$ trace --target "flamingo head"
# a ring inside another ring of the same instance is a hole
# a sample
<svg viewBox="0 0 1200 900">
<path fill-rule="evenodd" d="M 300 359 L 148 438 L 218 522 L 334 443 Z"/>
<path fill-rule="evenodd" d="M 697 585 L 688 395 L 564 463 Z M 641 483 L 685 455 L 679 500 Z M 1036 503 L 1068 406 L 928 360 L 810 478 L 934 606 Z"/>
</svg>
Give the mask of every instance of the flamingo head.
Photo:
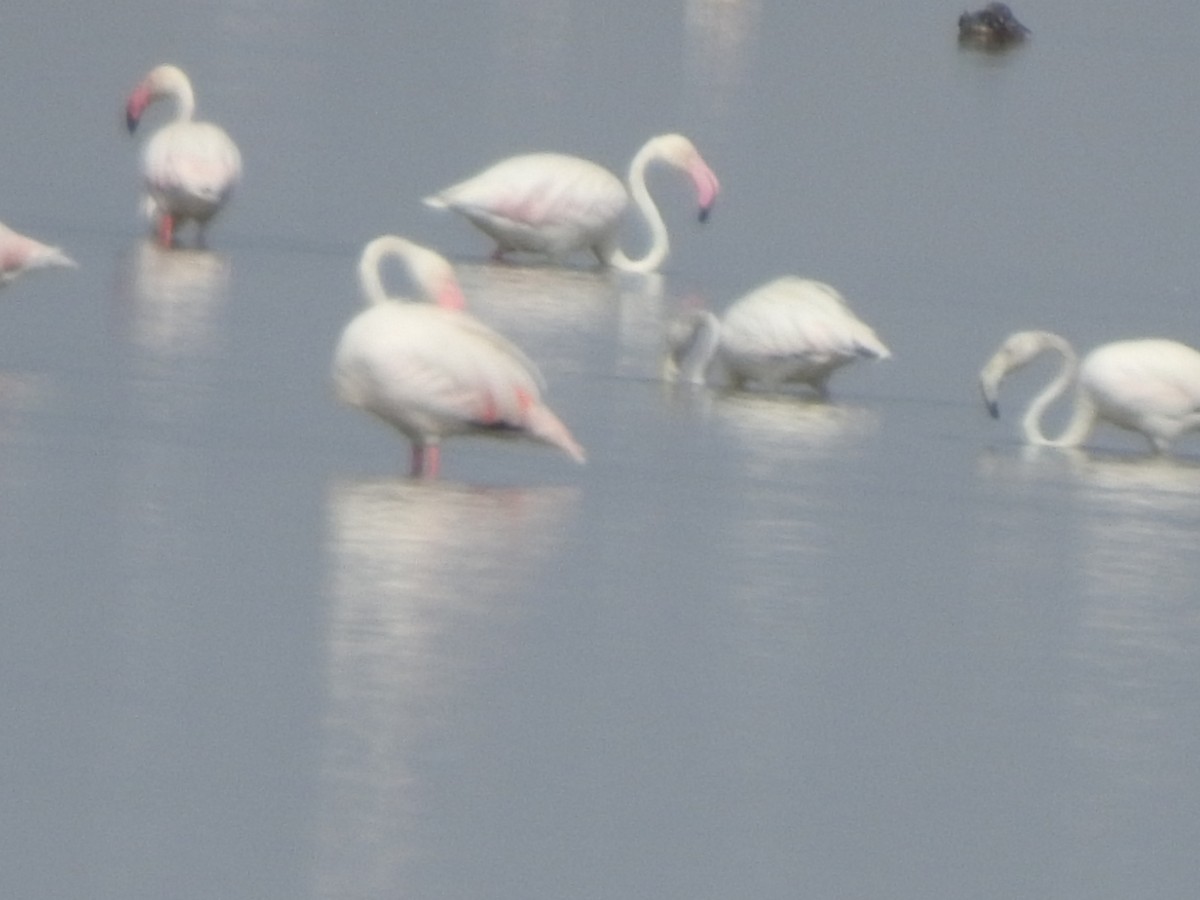
<svg viewBox="0 0 1200 900">
<path fill-rule="evenodd" d="M 186 74 L 175 65 L 164 64 L 154 68 L 141 80 L 131 93 L 126 104 L 126 124 L 130 134 L 135 131 L 146 108 L 159 99 L 169 97 L 175 99 L 180 114 L 185 117 L 190 117 L 194 107 L 194 98 L 190 82 Z"/>
<path fill-rule="evenodd" d="M 463 292 L 453 267 L 444 257 L 432 250 L 405 240 L 407 245 L 403 257 L 411 279 L 419 286 L 426 300 L 446 309 L 464 309 L 466 304 Z"/>
<path fill-rule="evenodd" d="M 707 221 L 720 189 L 719 181 L 691 141 L 681 134 L 667 134 L 654 139 L 656 154 L 662 160 L 686 173 L 692 180 L 696 190 L 699 209 L 699 220 L 703 222 Z"/>
<path fill-rule="evenodd" d="M 443 281 L 438 289 L 436 296 L 436 304 L 442 308 L 461 310 L 466 308 L 465 298 L 460 285 L 455 275 L 452 271 L 448 278 Z"/>
<path fill-rule="evenodd" d="M 691 308 L 682 313 L 668 324 L 665 334 L 666 351 L 662 369 L 665 380 L 701 385 L 705 383 L 705 373 L 716 352 L 720 338 L 720 321 L 714 314 L 704 308 Z"/>
</svg>

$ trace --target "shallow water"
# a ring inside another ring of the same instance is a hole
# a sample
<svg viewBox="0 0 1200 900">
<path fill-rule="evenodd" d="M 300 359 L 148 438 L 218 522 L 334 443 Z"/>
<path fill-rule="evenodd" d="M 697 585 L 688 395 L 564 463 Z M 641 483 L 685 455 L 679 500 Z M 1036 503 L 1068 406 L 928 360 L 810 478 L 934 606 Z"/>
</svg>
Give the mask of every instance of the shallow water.
<svg viewBox="0 0 1200 900">
<path fill-rule="evenodd" d="M 959 6 L 693 1 L 671 6 L 504 0 L 471 12 L 386 3 L 267 3 L 126 4 L 99 14 L 57 1 L 3 13 L 4 122 L 3 221 L 67 249 L 81 269 L 36 274 L 7 288 L 0 304 L 0 657 L 7 799 L 0 882 L 11 897 L 937 897 L 1173 898 L 1193 895 L 1200 838 L 1200 610 L 1197 606 L 1200 438 L 1183 439 L 1173 460 L 1150 459 L 1139 437 L 1100 428 L 1080 454 L 1022 448 L 1016 416 L 1043 369 L 1006 384 L 999 423 L 985 416 L 974 379 L 981 363 L 1011 329 L 1052 327 L 1083 348 L 1114 338 L 1158 334 L 1196 343 L 1194 16 L 1178 2 L 1154 3 L 1137 17 L 1113 3 L 1015 8 L 1034 38 L 1001 57 L 961 51 L 953 39 Z M 434 245 L 456 261 L 471 308 L 540 362 L 553 406 L 590 452 L 586 468 L 542 447 L 464 439 L 446 446 L 440 482 L 405 479 L 407 446 L 384 426 L 335 403 L 327 371 L 338 332 L 359 306 L 353 270 L 362 244 L 386 231 Z M 651 133 L 687 132 L 723 182 L 712 221 L 699 227 L 684 185 L 654 177 L 674 245 L 662 278 L 488 262 L 489 243 L 459 219 L 421 207 L 418 199 L 508 153 L 541 148 L 581 153 L 619 170 Z M 894 359 L 836 374 L 831 401 L 669 387 L 658 380 L 661 325 L 680 308 L 713 307 L 785 272 L 832 282 L 892 348 Z M 146 243 L 136 212 L 135 142 L 121 131 L 121 100 L 148 66 L 167 59 L 192 73 L 201 112 L 228 127 L 246 156 L 246 183 L 202 250 L 163 252 Z"/>
</svg>

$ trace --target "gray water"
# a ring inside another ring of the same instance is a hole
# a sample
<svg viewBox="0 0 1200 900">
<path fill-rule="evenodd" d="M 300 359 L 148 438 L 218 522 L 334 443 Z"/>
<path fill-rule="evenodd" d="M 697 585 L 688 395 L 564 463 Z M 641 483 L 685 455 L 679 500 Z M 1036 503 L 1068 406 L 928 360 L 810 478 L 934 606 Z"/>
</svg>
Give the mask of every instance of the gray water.
<svg viewBox="0 0 1200 900">
<path fill-rule="evenodd" d="M 1181 440 L 1174 460 L 1152 460 L 1138 436 L 1100 428 L 1080 454 L 1027 451 L 1015 422 L 1043 370 L 1007 385 L 1001 422 L 984 415 L 974 381 L 980 364 L 1011 329 L 1055 328 L 1082 348 L 1115 338 L 1157 334 L 1200 344 L 1196 205 L 1200 18 L 1180 0 L 1017 5 L 1034 39 L 1002 57 L 961 51 L 953 39 L 958 3 L 494 0 L 487 4 L 235 2 L 80 4 L 49 0 L 0 12 L 1 220 L 66 248 L 81 268 L 32 275 L 0 296 L 1 894 L 16 898 L 1105 898 L 1191 898 L 1200 880 L 1200 438 Z M 353 270 L 363 243 L 390 231 L 436 246 L 458 264 L 471 307 L 540 361 L 555 408 L 590 452 L 584 468 L 543 447 L 466 439 L 446 445 L 440 482 L 409 481 L 406 444 L 386 427 L 334 402 L 327 372 L 336 335 L 359 306 Z M 418 199 L 508 153 L 545 148 L 580 153 L 618 170 L 650 134 L 687 132 L 723 181 L 713 220 L 699 227 L 685 186 L 655 177 L 675 247 L 660 280 L 566 268 L 493 266 L 484 237 Z M 786 272 L 834 283 L 895 353 L 835 376 L 832 400 L 669 389 L 657 380 L 661 323 L 683 306 L 722 308 L 743 292 Z M 202 113 L 224 124 L 244 150 L 245 185 L 200 252 L 149 247 L 136 212 L 136 143 L 122 132 L 122 100 L 149 66 L 170 59 L 191 72 Z"/>
</svg>

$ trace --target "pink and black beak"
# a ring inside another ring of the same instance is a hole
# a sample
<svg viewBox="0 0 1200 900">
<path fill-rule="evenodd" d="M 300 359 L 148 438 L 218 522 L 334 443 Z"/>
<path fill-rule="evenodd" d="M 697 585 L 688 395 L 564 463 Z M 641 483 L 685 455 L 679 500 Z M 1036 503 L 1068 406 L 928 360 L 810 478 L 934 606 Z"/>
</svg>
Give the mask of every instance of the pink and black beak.
<svg viewBox="0 0 1200 900">
<path fill-rule="evenodd" d="M 126 106 L 126 123 L 129 133 L 134 133 L 142 115 L 149 104 L 152 96 L 150 89 L 140 84 L 130 96 Z"/>
<path fill-rule="evenodd" d="M 699 221 L 703 223 L 707 222 L 720 189 L 719 181 L 709 167 L 701 161 L 697 160 L 690 169 L 690 174 L 694 182 L 697 193 L 699 206 Z"/>
</svg>

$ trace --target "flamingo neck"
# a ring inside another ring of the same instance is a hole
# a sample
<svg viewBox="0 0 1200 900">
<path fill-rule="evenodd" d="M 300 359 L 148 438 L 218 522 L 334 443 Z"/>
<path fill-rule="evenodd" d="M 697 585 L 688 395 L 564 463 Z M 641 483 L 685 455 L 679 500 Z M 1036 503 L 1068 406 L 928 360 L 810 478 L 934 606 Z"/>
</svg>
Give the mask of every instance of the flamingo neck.
<svg viewBox="0 0 1200 900">
<path fill-rule="evenodd" d="M 190 83 L 183 81 L 172 86 L 169 96 L 173 99 L 175 112 L 173 117 L 177 121 L 189 121 L 193 119 L 195 112 L 195 95 Z"/>
<path fill-rule="evenodd" d="M 362 293 L 369 306 L 385 302 L 392 298 L 382 282 L 381 263 L 386 257 L 395 257 L 403 263 L 411 280 L 424 300 L 448 309 L 464 309 L 465 303 L 461 288 L 450 264 L 436 253 L 398 236 L 386 235 L 375 239 L 365 247 L 359 260 L 358 275 Z"/>
<path fill-rule="evenodd" d="M 384 257 L 397 254 L 396 248 L 377 240 L 369 243 L 361 255 L 358 268 L 358 277 L 362 294 L 368 305 L 373 305 L 388 302 L 389 296 L 382 282 L 381 263 Z"/>
<path fill-rule="evenodd" d="M 720 321 L 711 311 L 691 312 L 681 324 L 682 331 L 673 337 L 666 365 L 667 375 L 675 380 L 696 384 L 705 384 L 706 372 L 720 344 Z"/>
<path fill-rule="evenodd" d="M 1048 336 L 1046 349 L 1058 352 L 1062 358 L 1060 369 L 1056 375 L 1031 402 L 1022 420 L 1022 428 L 1029 442 L 1047 446 L 1063 448 L 1077 447 L 1084 441 L 1091 429 L 1095 419 L 1095 408 L 1091 400 L 1082 389 L 1077 389 L 1071 419 L 1060 434 L 1053 438 L 1047 437 L 1041 428 L 1041 420 L 1047 409 L 1076 381 L 1079 365 L 1077 354 L 1068 342 L 1056 336 Z"/>
<path fill-rule="evenodd" d="M 612 256 L 611 265 L 627 272 L 643 274 L 656 271 L 669 253 L 669 239 L 667 229 L 660 212 L 648 190 L 645 181 L 646 169 L 649 163 L 657 154 L 657 149 L 652 142 L 642 148 L 634 157 L 630 165 L 628 180 L 629 191 L 636 207 L 650 231 L 651 243 L 647 252 L 641 258 L 631 259 L 618 247 Z"/>
</svg>

